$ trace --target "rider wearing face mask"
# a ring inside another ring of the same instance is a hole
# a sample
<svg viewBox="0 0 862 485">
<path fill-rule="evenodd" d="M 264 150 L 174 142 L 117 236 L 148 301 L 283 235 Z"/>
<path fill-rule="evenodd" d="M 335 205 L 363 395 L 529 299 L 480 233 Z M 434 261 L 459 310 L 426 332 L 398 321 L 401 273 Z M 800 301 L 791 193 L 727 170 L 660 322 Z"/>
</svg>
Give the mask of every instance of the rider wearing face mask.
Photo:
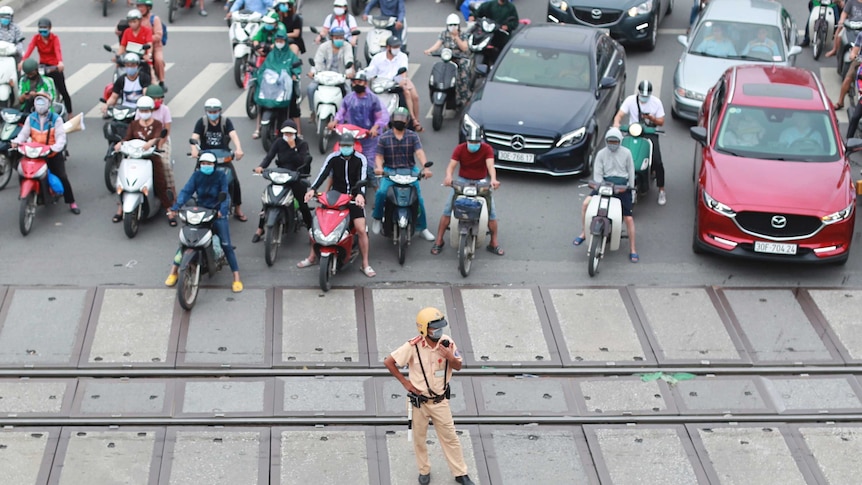
<svg viewBox="0 0 862 485">
<path fill-rule="evenodd" d="M 314 94 L 318 87 L 318 83 L 312 79 L 317 71 L 334 71 L 344 74 L 348 77 L 352 77 L 354 72 L 354 68 L 346 69 L 345 65 L 354 63 L 354 58 L 352 50 L 349 46 L 345 47 L 345 32 L 339 27 L 335 27 L 330 32 L 330 40 L 320 45 L 314 57 L 314 66 L 309 71 L 308 75 L 312 80 L 307 87 L 307 96 L 310 113 L 310 118 L 313 124 L 315 122 L 314 103 Z"/>
<path fill-rule="evenodd" d="M 39 92 L 34 96 L 33 104 L 34 111 L 27 116 L 18 135 L 11 143 L 13 148 L 27 141 L 50 145 L 51 152 L 47 159 L 48 170 L 60 179 L 63 185 L 64 193 L 63 192 L 64 201 L 70 205 L 70 211 L 77 216 L 81 212 L 76 203 L 71 186 L 66 174 L 65 159 L 63 152 L 66 145 L 66 135 L 62 118 L 51 110 L 52 101 L 48 92 Z"/>
<path fill-rule="evenodd" d="M 40 18 L 38 21 L 38 33 L 33 36 L 26 50 L 23 55 L 23 59 L 29 58 L 34 50 L 38 50 L 39 62 L 54 69 L 50 69 L 46 76 L 53 80 L 57 91 L 61 96 L 64 102 L 67 113 L 72 113 L 72 102 L 65 83 L 63 57 L 59 37 L 51 32 L 52 24 L 48 18 Z"/>
<path fill-rule="evenodd" d="M 329 128 L 334 129 L 337 124 L 349 124 L 361 127 L 369 131 L 366 137 L 361 139 L 362 151 L 369 164 L 368 170 L 369 174 L 373 173 L 378 141 L 378 135 L 384 131 L 389 122 L 389 113 L 382 105 L 377 95 L 370 91 L 367 86 L 367 78 L 364 72 L 360 71 L 352 80 L 352 92 L 347 94 L 337 112 L 334 120 L 329 123 Z"/>
<path fill-rule="evenodd" d="M 221 245 L 233 274 L 232 291 L 236 293 L 243 291 L 237 259 L 230 238 L 229 226 L 227 216 L 231 203 L 229 195 L 220 205 L 218 199 L 220 193 L 228 194 L 228 181 L 227 176 L 222 170 L 216 170 L 215 166 L 217 159 L 214 153 L 203 151 L 198 159 L 199 169 L 195 170 L 171 207 L 168 216 L 174 218 L 177 211 L 195 195 L 197 205 L 209 208 L 218 208 L 218 215 L 212 227 L 215 233 L 219 236 Z M 178 278 L 178 271 L 182 256 L 178 251 L 174 257 L 170 273 L 165 281 L 165 285 L 169 287 L 176 285 Z"/>
<path fill-rule="evenodd" d="M 296 0 L 275 0 L 274 10 L 278 15 L 278 19 L 285 27 L 288 34 L 288 40 L 291 50 L 298 56 L 306 53 L 306 47 L 302 37 L 303 21 L 302 16 L 296 12 Z"/>
<path fill-rule="evenodd" d="M 397 82 L 403 91 L 399 95 L 400 100 L 399 105 L 407 107 L 413 120 L 416 132 L 425 131 L 418 121 L 419 107 L 419 98 L 415 87 L 406 72 L 398 74 L 399 70 L 408 68 L 408 56 L 401 49 L 402 41 L 391 35 L 386 41 L 386 50 L 374 55 L 365 71 L 368 78 L 372 80 L 379 76 L 385 79 L 391 79 Z"/>
<path fill-rule="evenodd" d="M 19 81 L 19 86 L 18 99 L 21 104 L 21 110 L 25 112 L 30 112 L 33 108 L 33 100 L 38 93 L 47 93 L 50 99 L 56 98 L 56 92 L 53 80 L 45 76 L 41 76 L 38 71 L 38 63 L 33 59 L 26 59 L 22 64 L 22 70 L 24 74 Z"/>
<path fill-rule="evenodd" d="M 151 79 L 148 72 L 140 69 L 140 57 L 133 53 L 126 53 L 123 58 L 125 72 L 125 76 L 120 77 L 114 82 L 111 95 L 102 108 L 103 115 L 106 113 L 108 108 L 113 106 L 119 101 L 123 106 L 136 107 L 136 102 L 143 94 L 144 88 L 151 84 Z"/>
<path fill-rule="evenodd" d="M 307 142 L 302 138 L 297 136 L 297 126 L 292 120 L 286 120 L 280 129 L 282 136 L 271 145 L 270 149 L 258 167 L 254 169 L 254 173 L 261 173 L 275 160 L 277 167 L 300 172 L 307 175 L 310 171 L 311 156 Z M 307 228 L 312 228 L 312 217 L 307 204 L 302 198 L 309 187 L 303 179 L 291 181 L 288 185 L 298 201 L 301 214 Z M 265 215 L 262 208 L 260 215 L 259 226 L 252 240 L 253 244 L 259 242 L 264 234 Z"/>
<path fill-rule="evenodd" d="M 494 162 L 494 153 L 492 147 L 483 141 L 479 127 L 471 126 L 468 130 L 465 143 L 459 144 L 454 150 L 446 170 L 446 174 L 443 182 L 444 186 L 452 186 L 454 181 L 460 185 L 480 182 L 489 183 L 492 189 L 496 190 L 500 184 L 496 177 L 496 172 Z M 498 226 L 495 203 L 489 191 L 485 197 L 488 210 L 488 226 L 491 236 L 489 244 L 485 249 L 501 257 L 505 253 L 498 241 Z M 445 205 L 438 227 L 437 239 L 430 252 L 435 255 L 439 254 L 445 244 L 444 239 L 445 232 L 450 223 L 453 203 L 456 196 L 454 187 Z M 457 166 L 459 170 L 458 178 L 454 178 L 454 171 Z"/>
<path fill-rule="evenodd" d="M 397 108 L 393 114 L 391 120 L 392 129 L 379 137 L 375 166 L 375 174 L 379 176 L 384 174 L 388 169 L 411 168 L 418 174 L 424 173 L 424 178 L 431 178 L 432 172 L 424 167 L 427 160 L 418 135 L 413 131 L 406 128 L 409 117 L 406 108 Z M 379 187 L 376 193 L 373 214 L 372 232 L 379 234 L 382 227 L 383 212 L 386 195 L 392 183 L 386 176 L 380 179 Z M 425 240 L 435 241 L 435 236 L 427 229 L 426 212 L 418 180 L 411 183 L 416 189 L 419 206 L 419 216 L 416 223 L 416 229 Z"/>
<path fill-rule="evenodd" d="M 254 34 L 251 39 L 253 48 L 258 52 L 259 58 L 258 67 L 271 48 L 275 40 L 275 34 L 280 30 L 287 30 L 277 18 L 276 14 L 267 14 L 261 20 L 261 26 Z"/>
<path fill-rule="evenodd" d="M 593 180 L 597 185 L 605 181 L 618 185 L 628 185 L 626 192 L 613 194 L 621 201 L 623 219 L 626 225 L 630 244 L 630 261 L 636 264 L 639 260 L 635 243 L 635 228 L 632 209 L 633 205 L 633 195 L 632 190 L 635 185 L 635 173 L 634 164 L 631 153 L 628 148 L 620 146 L 623 136 L 619 128 L 611 127 L 605 135 L 606 147 L 598 151 L 595 158 L 593 173 Z M 584 223 L 587 208 L 592 197 L 598 194 L 597 187 L 584 200 L 581 213 L 581 222 Z M 579 236 L 574 239 L 573 244 L 579 247 L 585 240 L 585 233 L 583 229 Z"/>
<path fill-rule="evenodd" d="M 470 54 L 469 47 L 467 40 L 469 36 L 467 32 L 462 32 L 460 28 L 460 19 L 457 14 L 448 14 L 446 21 L 446 29 L 440 33 L 437 41 L 430 47 L 423 52 L 428 55 L 442 48 L 447 48 L 451 50 L 455 53 L 460 53 L 466 56 Z M 459 106 L 463 106 L 468 101 L 469 95 L 468 79 L 470 62 L 469 58 L 452 58 L 459 66 L 458 73 L 458 77 L 456 82 L 457 102 Z"/>
<path fill-rule="evenodd" d="M 613 126 L 619 127 L 623 119 L 627 115 L 629 124 L 640 123 L 652 127 L 660 127 L 664 125 L 665 113 L 661 100 L 657 97 L 652 95 L 653 87 L 651 81 L 643 80 L 638 83 L 636 94 L 626 98 L 621 105 L 614 119 Z M 656 179 L 656 184 L 659 189 L 658 200 L 658 205 L 666 205 L 665 180 L 665 172 L 662 160 L 658 134 L 645 134 L 644 137 L 651 140 L 654 148 L 653 152 L 652 169 Z"/>
<path fill-rule="evenodd" d="M 18 25 L 13 21 L 14 11 L 12 7 L 8 6 L 2 6 L 0 9 L 0 41 L 4 41 L 16 45 L 19 59 L 24 48 L 20 40 L 23 39 L 23 35 Z"/>
<path fill-rule="evenodd" d="M 288 117 L 294 121 L 301 136 L 300 118 L 301 112 L 298 100 L 301 91 L 299 85 L 301 73 L 301 64 L 295 65 L 299 59 L 297 55 L 291 49 L 287 47 L 288 40 L 286 31 L 280 28 L 275 35 L 274 46 L 273 50 L 268 54 L 260 69 L 260 72 L 271 71 L 279 75 L 283 72 L 290 72 L 291 79 L 293 80 L 293 94 L 288 109 Z M 258 109 L 256 124 L 256 128 L 252 135 L 253 140 L 260 138 L 260 132 L 262 109 Z"/>
<path fill-rule="evenodd" d="M 352 35 L 352 31 L 358 29 L 358 25 L 354 16 L 348 12 L 348 4 L 347 0 L 334 0 L 333 7 L 333 13 L 328 15 L 324 20 L 322 28 L 319 35 L 315 39 L 315 43 L 321 43 L 329 35 L 331 30 L 337 27 L 343 29 L 345 41 L 355 48 L 358 37 Z"/>
<path fill-rule="evenodd" d="M 161 86 L 153 84 L 147 87 L 145 91 L 145 95 L 153 99 L 154 107 L 152 111 L 152 118 L 159 121 L 168 132 L 166 136 L 159 139 L 157 146 L 161 153 L 160 157 L 162 161 L 163 171 L 165 179 L 165 186 L 176 194 L 175 185 L 175 181 L 171 159 L 171 147 L 170 136 L 172 119 L 169 107 L 163 102 L 164 94 L 164 90 Z M 135 119 L 140 119 L 142 114 L 138 110 Z"/>
</svg>

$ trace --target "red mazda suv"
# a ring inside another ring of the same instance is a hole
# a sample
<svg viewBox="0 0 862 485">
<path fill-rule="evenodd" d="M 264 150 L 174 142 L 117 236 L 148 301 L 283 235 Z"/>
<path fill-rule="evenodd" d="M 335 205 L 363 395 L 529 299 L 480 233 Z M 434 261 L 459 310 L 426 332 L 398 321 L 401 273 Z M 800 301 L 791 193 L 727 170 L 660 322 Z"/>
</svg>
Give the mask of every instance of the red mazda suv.
<svg viewBox="0 0 862 485">
<path fill-rule="evenodd" d="M 848 257 L 854 229 L 856 196 L 855 185 L 845 153 L 862 149 L 862 140 L 849 140 L 845 150 L 834 113 L 821 81 L 809 71 L 797 68 L 746 64 L 728 69 L 706 95 L 697 126 L 691 128 L 691 135 L 699 144 L 695 152 L 696 209 L 692 247 L 695 253 L 709 252 L 759 260 L 845 263 Z"/>
</svg>

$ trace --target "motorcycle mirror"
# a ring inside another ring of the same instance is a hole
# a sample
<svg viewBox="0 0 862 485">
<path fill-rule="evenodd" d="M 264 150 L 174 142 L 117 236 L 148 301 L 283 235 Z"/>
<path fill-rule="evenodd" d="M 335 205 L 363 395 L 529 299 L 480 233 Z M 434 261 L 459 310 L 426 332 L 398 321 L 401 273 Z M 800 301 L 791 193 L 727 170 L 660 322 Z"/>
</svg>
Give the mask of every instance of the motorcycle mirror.
<svg viewBox="0 0 862 485">
<path fill-rule="evenodd" d="M 164 138 L 167 136 L 168 132 L 168 130 L 163 128 L 160 133 L 160 138 Z"/>
<path fill-rule="evenodd" d="M 100 102 L 105 103 L 106 103 L 106 99 L 105 98 L 101 98 L 100 96 L 99 100 Z"/>
<path fill-rule="evenodd" d="M 295 67 L 299 67 L 303 65 L 303 61 L 301 59 L 297 59 L 297 60 L 293 62 L 292 66 Z"/>
<path fill-rule="evenodd" d="M 109 52 L 113 52 L 113 49 L 108 45 L 103 45 L 104 50 L 105 50 Z"/>
<path fill-rule="evenodd" d="M 193 138 L 190 138 L 189 141 L 190 144 L 193 145 L 197 145 L 198 143 L 198 141 Z"/>
<path fill-rule="evenodd" d="M 405 73 L 406 71 L 407 73 L 407 69 L 406 67 L 402 67 L 398 69 L 397 74 L 400 75 Z"/>
<path fill-rule="evenodd" d="M 358 36 L 362 33 L 361 32 L 359 29 L 355 29 L 351 31 L 351 35 L 356 36 Z"/>
<path fill-rule="evenodd" d="M 310 26 L 309 29 L 312 33 L 318 34 L 320 33 L 318 29 L 314 26 Z"/>
<path fill-rule="evenodd" d="M 349 62 L 345 64 L 345 68 L 348 69 L 352 68 L 353 66 L 353 62 Z M 311 58 L 310 61 L 311 63 Z"/>
<path fill-rule="evenodd" d="M 313 58 L 309 58 L 308 62 L 311 67 L 315 67 L 315 63 L 316 64 Z"/>
<path fill-rule="evenodd" d="M 434 165 L 432 161 L 428 161 L 424 164 L 424 168 L 428 168 Z"/>
<path fill-rule="evenodd" d="M 143 51 L 147 51 L 147 50 L 151 49 L 152 45 L 150 44 L 146 44 L 141 47 L 141 48 Z"/>
</svg>

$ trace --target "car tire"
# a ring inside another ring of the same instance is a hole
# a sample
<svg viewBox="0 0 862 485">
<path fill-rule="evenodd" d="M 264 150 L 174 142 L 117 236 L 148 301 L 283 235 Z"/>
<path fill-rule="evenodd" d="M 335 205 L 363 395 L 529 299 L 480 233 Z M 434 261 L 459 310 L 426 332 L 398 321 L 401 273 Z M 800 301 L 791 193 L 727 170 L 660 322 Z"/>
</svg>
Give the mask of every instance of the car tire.
<svg viewBox="0 0 862 485">
<path fill-rule="evenodd" d="M 696 211 L 694 220 L 692 236 L 692 252 L 695 254 L 703 254 L 706 252 L 699 246 L 698 235 L 698 226 L 697 207 L 695 207 L 695 211 Z M 694 191 L 697 192 L 697 189 Z"/>
<path fill-rule="evenodd" d="M 655 15 L 653 18 L 653 26 L 648 40 L 644 42 L 643 46 L 645 50 L 650 52 L 654 50 L 657 44 L 658 26 L 659 15 Z"/>
<path fill-rule="evenodd" d="M 676 110 L 672 107 L 671 111 L 672 119 L 676 120 L 680 120 L 682 119 L 681 117 Z"/>
<path fill-rule="evenodd" d="M 589 152 L 586 156 L 586 163 L 589 174 L 592 174 L 594 166 L 595 156 L 599 148 L 598 147 L 599 134 L 595 129 L 591 134 L 589 145 Z"/>
</svg>

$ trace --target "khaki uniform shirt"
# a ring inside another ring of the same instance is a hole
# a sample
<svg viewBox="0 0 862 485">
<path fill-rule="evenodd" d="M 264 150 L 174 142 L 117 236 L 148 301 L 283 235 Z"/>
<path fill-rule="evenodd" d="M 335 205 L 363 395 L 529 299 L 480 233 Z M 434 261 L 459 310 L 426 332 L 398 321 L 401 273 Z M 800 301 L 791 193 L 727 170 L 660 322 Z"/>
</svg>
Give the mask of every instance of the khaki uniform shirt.
<svg viewBox="0 0 862 485">
<path fill-rule="evenodd" d="M 444 392 L 444 369 L 446 369 L 446 362 L 439 341 L 434 347 L 428 345 L 424 337 L 420 335 L 402 345 L 390 354 L 398 367 L 409 366 L 408 378 L 412 385 L 427 397 L 432 397 L 425 380 L 431 385 L 433 393 L 441 396 Z M 444 333 L 440 340 L 448 340 L 456 358 L 461 362 L 462 358 L 452 338 Z M 450 364 L 445 380 L 446 383 L 450 383 L 453 369 Z M 417 359 L 420 355 L 427 376 L 423 377 L 422 368 Z M 437 351 L 438 346 L 442 351 Z M 417 347 L 419 351 L 417 356 Z"/>
</svg>

